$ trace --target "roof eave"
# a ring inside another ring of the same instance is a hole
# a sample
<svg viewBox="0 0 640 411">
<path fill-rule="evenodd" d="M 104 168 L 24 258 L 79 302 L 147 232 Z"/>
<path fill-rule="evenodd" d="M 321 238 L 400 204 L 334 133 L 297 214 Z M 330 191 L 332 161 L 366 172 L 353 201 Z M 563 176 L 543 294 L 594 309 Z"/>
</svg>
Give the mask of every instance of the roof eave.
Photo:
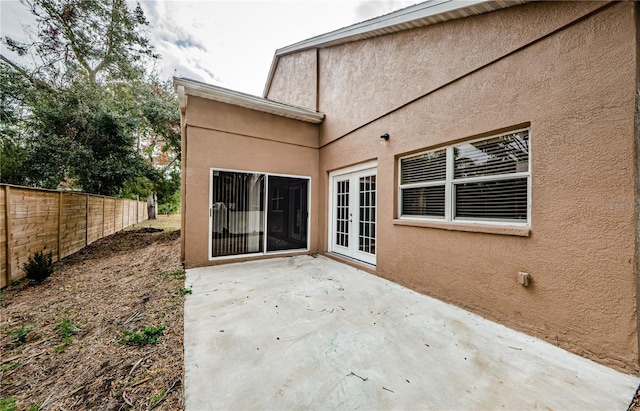
<svg viewBox="0 0 640 411">
<path fill-rule="evenodd" d="M 199 97 L 241 107 L 310 123 L 317 124 L 321 123 L 325 117 L 324 113 L 315 112 L 301 108 L 277 102 L 260 97 L 190 79 L 174 77 L 173 81 L 175 90 L 179 94 Z"/>
</svg>

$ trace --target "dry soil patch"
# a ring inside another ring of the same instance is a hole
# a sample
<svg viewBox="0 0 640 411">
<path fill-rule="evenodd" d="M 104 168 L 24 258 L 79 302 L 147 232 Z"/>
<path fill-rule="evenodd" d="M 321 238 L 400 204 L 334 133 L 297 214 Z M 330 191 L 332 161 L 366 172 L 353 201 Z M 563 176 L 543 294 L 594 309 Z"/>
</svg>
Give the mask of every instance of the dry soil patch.
<svg viewBox="0 0 640 411">
<path fill-rule="evenodd" d="M 97 241 L 79 252 L 57 263 L 55 273 L 41 284 L 31 284 L 25 280 L 2 291 L 0 297 L 0 353 L 1 363 L 0 399 L 5 401 L 5 406 L 13 400 L 18 409 L 101 409 L 105 410 L 182 409 L 183 349 L 183 299 L 188 290 L 184 289 L 184 274 L 179 261 L 179 231 L 147 232 L 143 227 L 118 233 Z M 164 327 L 156 343 L 142 346 L 126 345 L 121 342 L 126 331 Z"/>
</svg>

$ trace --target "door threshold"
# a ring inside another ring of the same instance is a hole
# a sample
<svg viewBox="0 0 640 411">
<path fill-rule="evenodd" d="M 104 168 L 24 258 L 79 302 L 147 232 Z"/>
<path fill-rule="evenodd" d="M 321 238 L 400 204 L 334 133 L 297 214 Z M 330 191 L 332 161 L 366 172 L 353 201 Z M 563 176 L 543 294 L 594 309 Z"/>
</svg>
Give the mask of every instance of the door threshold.
<svg viewBox="0 0 640 411">
<path fill-rule="evenodd" d="M 376 265 L 375 265 L 358 260 L 350 258 L 346 256 L 332 252 L 327 252 L 323 254 L 323 255 L 334 260 L 351 266 L 374 275 L 376 274 Z"/>
</svg>

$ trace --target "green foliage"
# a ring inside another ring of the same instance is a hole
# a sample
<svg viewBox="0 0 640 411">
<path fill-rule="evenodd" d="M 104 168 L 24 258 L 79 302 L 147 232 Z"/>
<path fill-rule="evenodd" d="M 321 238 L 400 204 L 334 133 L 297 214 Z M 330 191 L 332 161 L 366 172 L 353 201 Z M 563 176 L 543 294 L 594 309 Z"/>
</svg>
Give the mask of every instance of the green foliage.
<svg viewBox="0 0 640 411">
<path fill-rule="evenodd" d="M 57 353 L 65 349 L 72 341 L 73 335 L 79 331 L 80 331 L 80 327 L 72 322 L 72 321 L 68 319 L 61 322 L 55 326 L 59 337 L 62 339 L 62 344 L 56 346 L 54 350 Z"/>
<path fill-rule="evenodd" d="M 174 214 L 179 212 L 181 200 L 180 193 L 180 185 L 181 183 L 179 171 L 175 170 L 165 178 L 159 181 L 156 187 L 158 202 L 158 214 Z"/>
<path fill-rule="evenodd" d="M 26 327 L 24 324 L 17 327 L 6 332 L 7 335 L 11 336 L 14 343 L 20 344 L 26 342 L 27 336 L 34 330 L 30 327 Z"/>
<path fill-rule="evenodd" d="M 165 387 L 157 394 L 152 394 L 150 398 L 149 405 L 147 409 L 152 410 L 155 406 L 159 404 L 159 403 L 164 397 L 167 391 Z"/>
<path fill-rule="evenodd" d="M 182 296 L 184 296 L 188 294 L 192 294 L 192 289 L 188 288 L 190 289 L 185 288 L 181 288 L 179 291 L 179 294 Z"/>
<path fill-rule="evenodd" d="M 129 331 L 125 331 L 120 342 L 126 345 L 137 345 L 138 347 L 142 347 L 148 344 L 156 344 L 158 339 L 164 330 L 164 326 L 159 326 L 155 327 L 145 327 L 141 329 L 134 329 Z"/>
<path fill-rule="evenodd" d="M 15 411 L 17 408 L 14 397 L 10 397 L 6 398 L 0 398 L 0 411 Z"/>
<path fill-rule="evenodd" d="M 162 276 L 169 276 L 177 280 L 182 280 L 186 279 L 186 271 L 183 269 L 176 269 L 176 270 L 169 272 L 163 272 L 159 274 Z"/>
<path fill-rule="evenodd" d="M 4 364 L 0 367 L 0 371 L 2 371 L 3 372 L 12 370 L 16 368 L 20 365 L 20 362 L 18 361 L 14 362 L 12 362 Z M 0 408 L 0 411 L 3 409 L 1 408 Z"/>
<path fill-rule="evenodd" d="M 114 79 L 134 78 L 144 71 L 144 67 L 149 61 L 158 57 L 144 34 L 144 28 L 148 23 L 139 4 L 133 11 L 124 0 L 104 0 L 86 1 L 64 0 L 24 0 L 37 21 L 37 38 L 22 43 L 8 37 L 5 41 L 8 49 L 19 55 L 31 55 L 44 63 L 37 72 L 51 83 L 61 84 L 73 78 L 80 76 L 91 82 L 102 82 Z"/>
<path fill-rule="evenodd" d="M 39 64 L 32 67 L 22 67 L 3 56 L 0 70 L 0 181 L 55 189 L 61 187 L 76 188 L 97 194 L 145 198 L 155 191 L 162 191 L 159 204 L 176 202 L 175 194 L 179 191 L 179 172 L 176 186 L 173 175 L 179 167 L 180 151 L 180 123 L 177 99 L 170 82 L 163 82 L 153 73 L 145 71 L 157 57 L 146 36 L 147 22 L 139 5 L 133 8 L 123 0 L 76 1 L 72 0 L 24 0 L 37 21 L 36 35 L 23 43 L 10 38 L 3 39 L 8 50 L 20 56 L 28 55 Z"/>
<path fill-rule="evenodd" d="M 23 264 L 23 268 L 26 273 L 26 277 L 39 283 L 43 281 L 52 274 L 54 270 L 53 259 L 53 253 L 51 252 L 45 254 L 42 250 L 29 257 L 27 263 Z"/>
</svg>

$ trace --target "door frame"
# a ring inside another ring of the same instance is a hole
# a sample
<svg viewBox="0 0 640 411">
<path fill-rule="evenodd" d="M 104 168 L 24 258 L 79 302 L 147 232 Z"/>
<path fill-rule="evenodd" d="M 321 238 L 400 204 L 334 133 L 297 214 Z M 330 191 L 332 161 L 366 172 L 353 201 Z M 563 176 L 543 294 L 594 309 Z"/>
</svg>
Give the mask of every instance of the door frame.
<svg viewBox="0 0 640 411">
<path fill-rule="evenodd" d="M 270 172 L 210 167 L 209 172 L 209 213 L 208 244 L 208 260 L 211 261 L 268 255 L 287 254 L 298 252 L 306 252 L 310 251 L 311 231 L 312 178 L 310 176 L 290 174 L 274 173 Z M 222 256 L 215 257 L 212 255 L 213 213 L 213 193 L 212 184 L 215 171 L 241 173 L 260 174 L 265 176 L 264 197 L 264 215 L 263 228 L 264 232 L 263 247 L 263 251 L 259 252 Z M 307 193 L 307 223 L 306 248 L 291 249 L 287 250 L 267 251 L 268 214 L 270 206 L 268 199 L 268 176 L 292 178 L 304 180 L 308 180 Z"/>
<path fill-rule="evenodd" d="M 347 258 L 352 258 L 357 261 L 375 266 L 377 257 L 377 247 L 374 256 L 374 262 L 365 261 L 352 257 L 343 254 L 334 250 L 334 244 L 333 237 L 335 234 L 334 228 L 335 206 L 334 202 L 335 194 L 334 185 L 334 180 L 342 176 L 370 170 L 374 170 L 377 176 L 377 160 L 370 161 L 354 165 L 344 168 L 332 171 L 329 173 L 328 184 L 328 202 L 327 247 L 327 252 L 334 253 Z M 378 202 L 376 199 L 376 247 L 377 245 L 377 235 L 378 221 L 377 214 Z M 377 186 L 376 184 L 376 198 L 377 196 Z"/>
</svg>

